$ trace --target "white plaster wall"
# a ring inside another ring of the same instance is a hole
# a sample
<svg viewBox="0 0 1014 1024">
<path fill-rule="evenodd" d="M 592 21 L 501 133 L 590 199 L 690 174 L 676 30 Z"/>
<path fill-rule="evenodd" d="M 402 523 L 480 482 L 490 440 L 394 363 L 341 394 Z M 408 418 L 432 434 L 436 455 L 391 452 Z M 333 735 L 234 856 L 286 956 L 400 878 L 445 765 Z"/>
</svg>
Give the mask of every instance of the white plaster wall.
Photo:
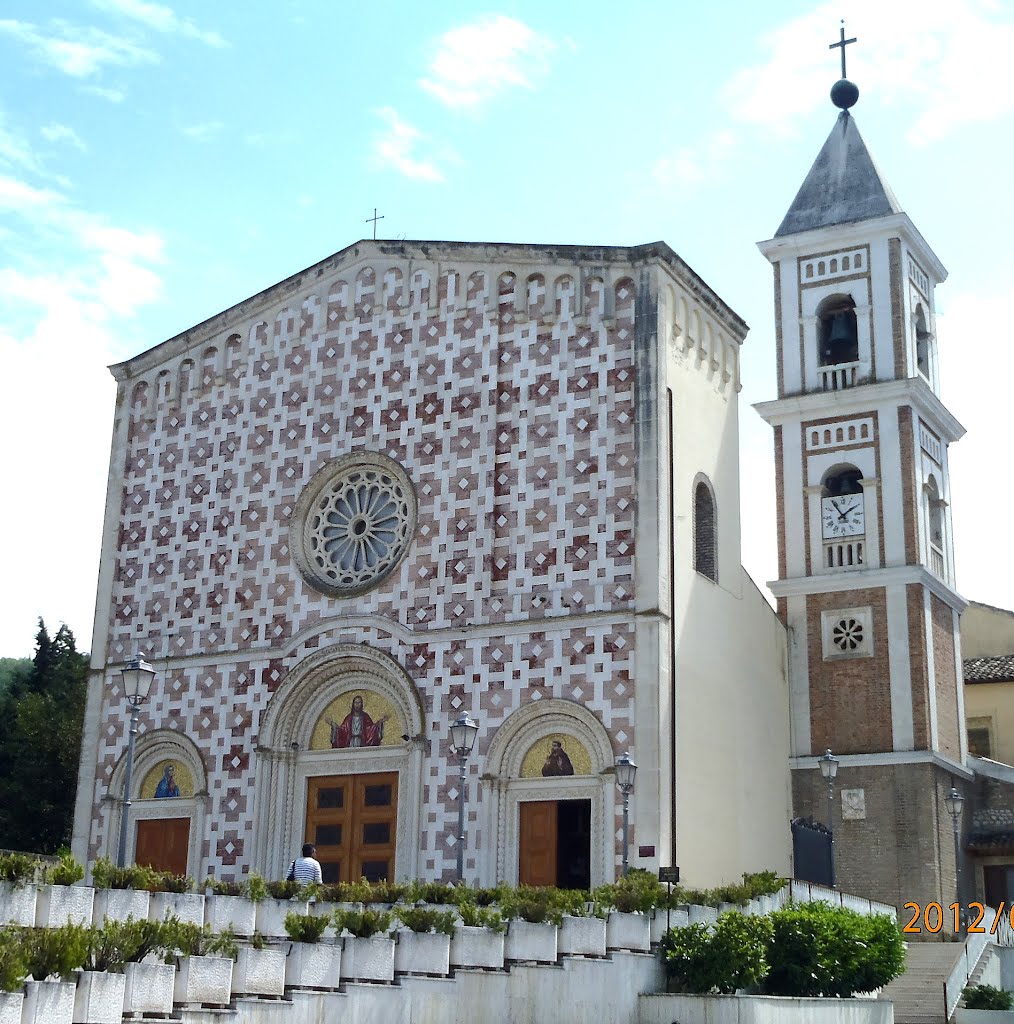
<svg viewBox="0 0 1014 1024">
<path fill-rule="evenodd" d="M 743 871 L 770 869 L 789 871 L 790 784 L 786 753 L 789 749 L 789 715 L 785 631 L 773 610 L 740 565 L 740 506 L 737 396 L 701 386 L 696 361 L 670 354 L 669 377 L 674 394 L 675 442 L 676 690 L 677 810 L 677 859 L 683 881 L 692 886 L 709 886 L 738 879 Z M 715 490 L 718 545 L 718 583 L 699 575 L 693 567 L 693 483 L 699 472 L 707 475 Z"/>
</svg>

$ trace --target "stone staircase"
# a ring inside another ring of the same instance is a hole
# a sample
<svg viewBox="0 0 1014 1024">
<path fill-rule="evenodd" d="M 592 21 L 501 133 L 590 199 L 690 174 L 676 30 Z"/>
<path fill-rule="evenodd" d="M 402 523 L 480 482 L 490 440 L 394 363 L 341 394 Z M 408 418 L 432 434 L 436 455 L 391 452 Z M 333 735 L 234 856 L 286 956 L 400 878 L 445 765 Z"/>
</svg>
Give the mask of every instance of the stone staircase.
<svg viewBox="0 0 1014 1024">
<path fill-rule="evenodd" d="M 885 987 L 878 998 L 894 1002 L 896 1024 L 948 1024 L 945 1016 L 943 986 L 963 951 L 962 943 L 938 942 L 918 942 L 907 944 L 906 971 Z"/>
</svg>

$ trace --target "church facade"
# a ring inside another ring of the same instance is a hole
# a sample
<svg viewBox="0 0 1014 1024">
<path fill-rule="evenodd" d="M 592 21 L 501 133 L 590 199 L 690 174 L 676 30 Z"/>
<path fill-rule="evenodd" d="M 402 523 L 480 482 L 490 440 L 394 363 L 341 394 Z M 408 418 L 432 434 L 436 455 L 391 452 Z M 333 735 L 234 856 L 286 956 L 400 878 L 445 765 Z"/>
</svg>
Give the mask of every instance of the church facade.
<svg viewBox="0 0 1014 1024">
<path fill-rule="evenodd" d="M 630 864 L 651 869 L 678 863 L 688 884 L 713 885 L 750 870 L 790 870 L 789 701 L 784 627 L 739 564 L 738 359 L 747 326 L 668 246 L 590 247 L 362 241 L 113 369 L 117 395 L 90 686 L 75 822 L 74 853 L 88 859 L 114 853 L 123 810 L 127 711 L 117 669 L 137 652 L 157 669 L 153 692 L 141 711 L 131 795 L 128 853 L 199 877 L 282 876 L 298 845 L 314 841 L 327 879 L 453 877 L 457 852 L 458 770 L 447 728 L 464 711 L 480 726 L 467 767 L 466 880 L 587 886 L 614 879 L 621 861 L 621 797 L 612 775 L 616 757 L 628 751 L 639 766 L 631 801 Z"/>
</svg>

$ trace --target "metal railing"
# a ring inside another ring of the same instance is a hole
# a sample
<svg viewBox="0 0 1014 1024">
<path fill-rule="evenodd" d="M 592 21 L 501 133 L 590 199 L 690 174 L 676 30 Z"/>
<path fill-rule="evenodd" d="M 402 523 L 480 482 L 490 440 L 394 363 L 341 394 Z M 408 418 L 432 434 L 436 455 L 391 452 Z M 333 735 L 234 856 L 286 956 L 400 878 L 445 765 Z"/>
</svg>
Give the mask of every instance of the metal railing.
<svg viewBox="0 0 1014 1024">
<path fill-rule="evenodd" d="M 1014 929 L 1011 918 L 1014 914 L 1014 905 L 1009 909 L 1002 904 L 999 910 L 987 907 L 977 926 L 983 931 L 968 934 L 963 945 L 959 958 L 947 979 L 943 983 L 943 995 L 945 1020 L 950 1020 L 961 998 L 963 990 L 974 973 L 989 945 L 1014 946 Z"/>
<path fill-rule="evenodd" d="M 819 901 L 849 909 L 866 916 L 885 914 L 897 920 L 897 910 L 895 906 L 868 899 L 814 883 L 792 879 L 788 885 L 790 899 L 794 902 L 808 902 Z"/>
</svg>

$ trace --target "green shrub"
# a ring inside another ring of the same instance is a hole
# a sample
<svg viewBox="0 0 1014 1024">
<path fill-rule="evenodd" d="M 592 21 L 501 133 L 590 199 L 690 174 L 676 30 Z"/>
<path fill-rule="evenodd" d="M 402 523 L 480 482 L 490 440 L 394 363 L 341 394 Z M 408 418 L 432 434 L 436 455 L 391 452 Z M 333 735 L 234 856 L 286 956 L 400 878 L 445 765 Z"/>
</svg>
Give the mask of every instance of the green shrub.
<svg viewBox="0 0 1014 1024">
<path fill-rule="evenodd" d="M 153 892 L 161 892 L 181 894 L 191 892 L 194 886 L 194 882 L 192 878 L 167 872 L 158 871 L 149 869 L 149 873 L 146 888 Z"/>
<path fill-rule="evenodd" d="M 257 904 L 267 898 L 268 892 L 266 880 L 260 875 L 255 872 L 251 872 L 246 882 L 245 891 L 246 897 Z"/>
<path fill-rule="evenodd" d="M 41 866 L 40 859 L 24 854 L 14 852 L 10 853 L 0 853 L 0 881 L 10 883 L 17 887 L 21 887 L 33 883 Z"/>
<path fill-rule="evenodd" d="M 214 932 L 209 925 L 200 926 L 189 922 L 184 922 L 176 917 L 170 917 L 163 924 L 165 945 L 169 953 L 177 953 L 183 956 L 219 956 L 235 960 L 238 955 L 238 945 L 232 932 L 228 930 L 218 933 Z"/>
<path fill-rule="evenodd" d="M 413 903 L 440 904 L 453 904 L 458 902 L 460 888 L 445 883 L 414 881 L 405 886 L 403 897 L 406 901 Z"/>
<path fill-rule="evenodd" d="M 129 865 L 121 868 L 115 865 L 111 860 L 104 858 L 98 858 L 92 866 L 92 883 L 96 889 L 143 890 L 152 888 L 153 872 L 149 867 L 138 865 Z"/>
<path fill-rule="evenodd" d="M 286 932 L 291 939 L 296 942 L 313 944 L 318 943 L 326 928 L 332 923 L 330 918 L 326 915 L 318 916 L 291 912 L 286 915 L 284 924 Z"/>
<path fill-rule="evenodd" d="M 413 932 L 422 933 L 435 932 L 446 935 L 453 935 L 457 918 L 453 912 L 447 911 L 439 911 L 426 906 L 412 907 L 399 906 L 395 910 L 395 916 Z"/>
<path fill-rule="evenodd" d="M 260 931 L 255 930 L 249 941 L 252 948 L 256 950 L 262 950 L 268 947 L 268 943 L 264 935 Z"/>
<path fill-rule="evenodd" d="M 41 981 L 53 976 L 68 977 L 76 970 L 83 966 L 87 957 L 90 938 L 90 929 L 82 925 L 69 924 L 56 928 L 27 928 L 18 930 L 16 941 L 20 944 L 26 971 L 33 979 Z"/>
<path fill-rule="evenodd" d="M 212 878 L 205 879 L 204 887 L 213 895 L 220 896 L 243 896 L 246 888 L 242 882 L 220 880 Z"/>
<path fill-rule="evenodd" d="M 390 928 L 392 917 L 391 912 L 365 909 L 361 911 L 347 911 L 339 910 L 335 912 L 334 917 L 335 928 L 339 931 L 346 930 L 356 937 L 370 937 L 381 932 L 385 932 Z"/>
<path fill-rule="evenodd" d="M 68 852 L 63 852 L 56 863 L 47 865 L 44 872 L 45 883 L 57 885 L 73 885 L 84 877 L 84 867 Z"/>
<path fill-rule="evenodd" d="M 498 933 L 503 933 L 506 929 L 507 925 L 499 911 L 486 906 L 478 906 L 472 903 L 459 903 L 458 908 L 463 925 L 471 927 L 483 927 Z"/>
<path fill-rule="evenodd" d="M 639 869 L 632 869 L 626 878 L 622 878 L 613 883 L 601 886 L 594 891 L 592 895 L 595 901 L 606 907 L 625 913 L 648 913 L 657 906 L 665 905 L 666 891 L 654 875 Z"/>
<path fill-rule="evenodd" d="M 1010 993 L 989 985 L 976 985 L 965 988 L 963 995 L 964 1006 L 969 1009 L 992 1010 L 1008 1011 L 1014 1008 L 1014 996 Z"/>
<path fill-rule="evenodd" d="M 291 900 L 300 890 L 300 883 L 293 881 L 292 882 L 284 881 L 271 881 L 266 883 L 267 895 L 278 900 Z"/>
<path fill-rule="evenodd" d="M 663 937 L 661 948 L 671 991 L 695 993 L 733 993 L 740 989 L 757 985 L 764 979 L 768 969 L 766 951 L 772 934 L 769 918 L 730 912 L 721 916 L 713 926 L 699 923 L 672 929 Z"/>
<path fill-rule="evenodd" d="M 139 962 L 151 952 L 164 958 L 173 937 L 165 922 L 130 918 L 123 922 L 106 920 L 101 927 L 89 929 L 84 970 L 122 973 L 125 964 Z"/>
<path fill-rule="evenodd" d="M 537 887 L 519 887 L 511 893 L 505 893 L 500 903 L 501 914 L 507 919 L 519 919 L 532 923 L 550 923 L 558 925 L 562 922 L 564 912 L 555 899 L 556 890 Z"/>
<path fill-rule="evenodd" d="M 880 988 L 904 971 L 904 945 L 896 921 L 887 915 L 863 916 L 847 909 L 817 902 L 790 905 L 770 915 L 773 931 L 768 953 L 770 971 L 765 982 L 765 990 L 771 994 L 793 996 L 847 996 Z"/>
<path fill-rule="evenodd" d="M 18 936 L 14 931 L 0 931 L 0 992 L 16 992 L 22 988 L 27 974 L 27 969 L 24 952 Z"/>
</svg>

